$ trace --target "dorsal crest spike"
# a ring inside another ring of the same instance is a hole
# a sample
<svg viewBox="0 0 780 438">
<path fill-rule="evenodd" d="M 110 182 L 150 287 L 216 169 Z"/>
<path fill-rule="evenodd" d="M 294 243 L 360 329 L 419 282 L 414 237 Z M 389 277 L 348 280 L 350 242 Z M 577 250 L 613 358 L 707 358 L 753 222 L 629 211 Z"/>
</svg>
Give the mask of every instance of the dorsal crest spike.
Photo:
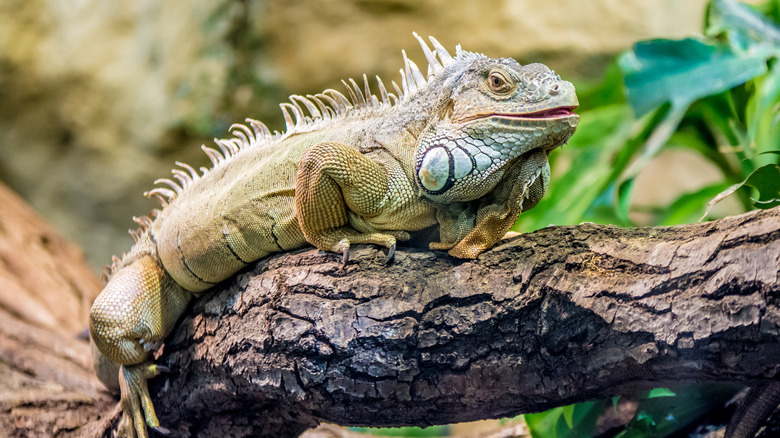
<svg viewBox="0 0 780 438">
<path fill-rule="evenodd" d="M 402 93 L 399 89 L 399 94 L 402 99 L 405 97 L 410 95 L 410 87 L 407 78 L 403 69 L 399 70 L 399 71 L 401 75 Z"/>
<path fill-rule="evenodd" d="M 348 93 L 350 97 L 349 101 L 351 106 L 356 107 L 358 107 L 358 100 L 353 89 L 351 87 L 345 80 L 341 80 L 342 84 L 347 88 Z"/>
<path fill-rule="evenodd" d="M 284 103 L 283 103 L 279 105 L 283 113 L 284 121 L 285 119 L 286 130 L 287 132 L 291 132 L 294 128 L 295 126 L 295 122 L 294 122 L 292 117 L 289 113 L 286 107 L 288 106 L 292 107 L 292 105 Z"/>
<path fill-rule="evenodd" d="M 246 125 L 237 123 L 230 126 L 229 131 L 234 135 L 238 137 L 242 140 L 242 146 L 248 146 L 256 142 L 256 138 L 254 132 L 249 129 Z"/>
<path fill-rule="evenodd" d="M 290 99 L 290 103 L 291 107 L 295 116 L 295 124 L 296 128 L 306 123 L 307 118 L 304 113 L 303 109 L 301 107 L 295 99 Z"/>
<path fill-rule="evenodd" d="M 380 77 L 377 74 L 376 78 L 381 99 L 382 99 L 382 104 L 387 105 L 391 105 L 391 103 L 389 99 L 387 91 Z"/>
<path fill-rule="evenodd" d="M 332 89 L 328 89 L 323 92 L 323 94 L 330 93 L 333 98 L 338 101 L 343 108 L 345 114 L 352 109 L 353 105 L 346 96 L 340 92 L 336 90 Z"/>
<path fill-rule="evenodd" d="M 245 131 L 239 130 L 235 130 L 231 129 L 231 133 L 238 138 L 240 145 L 238 146 L 242 147 L 250 145 L 253 142 L 254 136 L 250 134 L 248 137 Z M 244 126 L 242 125 L 232 125 L 235 126 Z"/>
<path fill-rule="evenodd" d="M 172 190 L 160 187 L 158 187 L 146 192 L 144 192 L 144 196 L 149 198 L 156 197 L 159 201 L 163 207 L 167 206 L 169 202 L 176 198 L 177 194 Z"/>
<path fill-rule="evenodd" d="M 132 220 L 137 224 L 144 230 L 148 229 L 152 224 L 152 220 L 148 216 L 144 216 L 138 217 L 132 216 Z"/>
<path fill-rule="evenodd" d="M 424 88 L 427 83 L 421 71 L 413 61 L 409 60 L 409 64 L 411 73 L 417 86 L 418 90 Z"/>
<path fill-rule="evenodd" d="M 391 82 L 396 92 L 396 95 L 399 100 L 403 98 L 404 96 L 402 89 L 401 89 L 395 81 L 393 81 Z M 403 77 L 403 73 L 402 71 L 402 75 Z"/>
<path fill-rule="evenodd" d="M 402 52 L 404 63 L 404 71 L 405 75 L 402 74 L 402 81 L 406 81 L 409 95 L 413 94 L 417 92 L 418 88 L 415 78 L 411 70 L 411 62 L 408 58 L 404 49 Z M 406 93 L 407 89 L 404 90 Z"/>
<path fill-rule="evenodd" d="M 156 180 L 155 179 L 154 184 L 165 184 L 169 186 L 175 192 L 175 196 L 181 193 L 183 189 L 178 183 L 168 178 L 160 178 Z M 152 193 L 155 189 L 153 189 L 153 190 L 148 193 Z"/>
<path fill-rule="evenodd" d="M 172 173 L 174 177 L 180 184 L 184 188 L 185 188 L 192 184 L 193 180 L 187 173 L 179 169 L 172 169 Z"/>
<path fill-rule="evenodd" d="M 362 92 L 355 81 L 351 78 L 349 78 L 349 82 L 352 88 L 353 88 L 358 99 L 358 102 L 356 102 L 356 106 L 362 107 L 366 107 L 367 97 L 366 95 L 365 98 Z"/>
<path fill-rule="evenodd" d="M 239 152 L 239 148 L 237 142 L 232 141 L 227 139 L 219 139 L 215 138 L 214 140 L 226 158 L 230 157 L 234 155 Z"/>
<path fill-rule="evenodd" d="M 368 105 L 372 107 L 376 107 L 375 103 L 376 99 L 374 95 L 372 94 L 366 74 L 363 74 L 364 92 L 365 97 Z"/>
<path fill-rule="evenodd" d="M 255 138 L 258 140 L 262 140 L 266 139 L 271 136 L 270 130 L 268 128 L 265 124 L 259 121 L 247 117 L 246 122 L 250 124 L 255 133 Z"/>
<path fill-rule="evenodd" d="M 453 58 L 445 48 L 433 37 L 429 35 L 429 39 L 434 47 L 435 50 L 438 55 L 440 60 L 443 67 L 447 67 L 450 64 L 454 62 Z"/>
<path fill-rule="evenodd" d="M 293 131 L 304 122 L 304 116 L 302 111 L 293 100 L 293 103 L 283 103 L 279 105 L 285 113 L 285 120 L 287 128 L 286 129 L 288 133 Z M 286 110 L 292 111 L 294 117 L 294 121 L 289 115 Z"/>
<path fill-rule="evenodd" d="M 312 118 L 316 119 L 322 117 L 320 112 L 315 105 L 310 100 L 303 96 L 297 95 L 290 96 L 290 100 L 294 102 L 296 100 L 303 104 L 305 106 Z"/>
<path fill-rule="evenodd" d="M 217 165 L 226 158 L 216 150 L 212 148 L 202 145 L 201 148 L 210 160 L 213 166 Z"/>
<path fill-rule="evenodd" d="M 200 176 L 198 173 L 193 167 L 186 163 L 178 161 L 174 163 L 178 166 L 183 168 L 188 171 L 190 175 L 193 180 L 196 180 L 200 178 Z"/>
<path fill-rule="evenodd" d="M 326 94 L 322 93 L 315 96 L 324 100 L 329 104 L 332 109 L 338 116 L 346 114 L 347 108 L 342 102 Z"/>
<path fill-rule="evenodd" d="M 417 39 L 422 49 L 428 63 L 428 76 L 429 78 L 439 73 L 443 68 L 442 66 L 436 58 L 436 54 L 431 50 L 420 36 L 415 32 L 413 32 L 413 36 Z"/>
<path fill-rule="evenodd" d="M 332 109 L 323 103 L 321 99 L 314 95 L 307 95 L 306 97 L 311 101 L 313 101 L 318 107 L 323 119 L 328 120 L 332 119 L 334 114 Z"/>
</svg>

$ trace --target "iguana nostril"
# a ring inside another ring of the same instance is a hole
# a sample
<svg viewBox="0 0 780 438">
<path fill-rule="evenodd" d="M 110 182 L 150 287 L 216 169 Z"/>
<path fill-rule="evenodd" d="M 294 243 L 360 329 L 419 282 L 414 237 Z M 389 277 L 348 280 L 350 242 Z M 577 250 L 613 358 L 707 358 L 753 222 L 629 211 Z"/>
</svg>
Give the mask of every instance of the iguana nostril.
<svg viewBox="0 0 780 438">
<path fill-rule="evenodd" d="M 548 88 L 548 93 L 552 95 L 557 95 L 559 92 L 559 84 L 554 84 Z"/>
</svg>

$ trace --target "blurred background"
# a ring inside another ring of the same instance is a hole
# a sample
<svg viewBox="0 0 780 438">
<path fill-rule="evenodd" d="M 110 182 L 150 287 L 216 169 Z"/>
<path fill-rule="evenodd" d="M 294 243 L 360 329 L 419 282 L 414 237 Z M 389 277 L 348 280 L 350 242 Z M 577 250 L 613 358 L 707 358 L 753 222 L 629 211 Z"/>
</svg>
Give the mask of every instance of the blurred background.
<svg viewBox="0 0 780 438">
<path fill-rule="evenodd" d="M 144 0 L 129 2 L 30 0 L 3 0 L 0 4 L 0 181 L 22 196 L 67 237 L 82 247 L 95 272 L 132 244 L 126 229 L 135 227 L 130 217 L 144 215 L 158 204 L 141 196 L 157 178 L 167 176 L 176 159 L 198 167 L 209 162 L 198 146 L 228 136 L 227 127 L 248 117 L 264 121 L 273 129 L 284 130 L 278 104 L 292 94 L 317 93 L 326 88 L 341 88 L 340 79 L 378 74 L 388 83 L 399 78 L 402 48 L 420 65 L 426 64 L 411 31 L 434 36 L 451 50 L 457 45 L 495 57 L 513 57 L 522 63 L 544 62 L 565 78 L 578 82 L 602 79 L 611 60 L 638 40 L 661 37 L 680 38 L 702 33 L 706 0 L 603 0 L 584 2 L 577 0 L 529 0 L 482 2 L 440 0 L 252 1 L 248 0 L 171 2 Z"/>
</svg>

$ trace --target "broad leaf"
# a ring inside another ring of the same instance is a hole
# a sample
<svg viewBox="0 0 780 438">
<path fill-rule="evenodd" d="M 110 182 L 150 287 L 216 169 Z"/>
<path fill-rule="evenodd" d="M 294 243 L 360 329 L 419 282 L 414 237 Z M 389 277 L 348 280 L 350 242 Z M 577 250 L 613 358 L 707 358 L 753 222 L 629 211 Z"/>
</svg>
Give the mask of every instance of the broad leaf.
<svg viewBox="0 0 780 438">
<path fill-rule="evenodd" d="M 732 43 L 743 49 L 755 42 L 780 47 L 780 30 L 770 18 L 753 9 L 749 6 L 732 0 L 714 0 L 712 4 L 708 18 L 707 34 L 712 35 L 727 33 Z"/>
<path fill-rule="evenodd" d="M 607 401 L 592 401 L 560 407 L 536 414 L 526 414 L 524 417 L 532 436 L 536 438 L 568 438 L 587 437 L 592 435 L 598 418 L 608 405 Z"/>
<path fill-rule="evenodd" d="M 642 115 L 668 102 L 675 108 L 685 108 L 696 99 L 721 92 L 743 83 L 766 72 L 766 53 L 762 52 L 752 54 L 732 52 L 727 45 L 708 43 L 697 39 L 690 38 L 682 40 L 654 40 L 637 43 L 632 51 L 621 56 L 620 65 L 624 73 L 629 100 L 637 115 Z"/>
</svg>

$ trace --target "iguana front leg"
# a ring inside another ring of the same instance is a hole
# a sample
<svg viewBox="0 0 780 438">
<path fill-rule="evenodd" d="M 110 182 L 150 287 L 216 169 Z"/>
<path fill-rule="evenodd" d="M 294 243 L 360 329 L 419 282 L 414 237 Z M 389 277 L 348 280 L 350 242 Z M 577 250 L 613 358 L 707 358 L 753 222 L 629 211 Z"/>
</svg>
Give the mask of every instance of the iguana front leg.
<svg viewBox="0 0 780 438">
<path fill-rule="evenodd" d="M 391 172 L 353 148 L 340 143 L 326 142 L 313 146 L 302 156 L 296 180 L 295 199 L 296 217 L 307 241 L 319 249 L 343 254 L 342 265 L 348 261 L 350 245 L 364 243 L 380 245 L 389 248 L 388 261 L 392 259 L 397 239 L 404 240 L 409 238 L 407 231 L 377 231 L 364 218 L 375 216 L 392 203 L 389 190 L 392 178 L 405 178 L 404 174 Z"/>
<path fill-rule="evenodd" d="M 159 374 L 165 368 L 150 363 L 150 355 L 170 332 L 191 298 L 191 294 L 176 284 L 150 256 L 143 256 L 116 272 L 93 304 L 90 315 L 90 330 L 91 338 L 98 350 L 95 362 L 97 374 L 109 388 L 119 384 L 123 417 L 118 428 L 119 436 L 147 437 L 145 423 L 152 428 L 161 430 L 147 387 L 147 380 Z M 116 375 L 117 364 L 120 370 Z"/>
<path fill-rule="evenodd" d="M 480 200 L 473 229 L 450 250 L 448 254 L 461 258 L 473 258 L 491 247 L 503 237 L 516 221 L 520 213 L 533 207 L 542 197 L 549 182 L 549 167 L 546 153 L 539 151 L 522 158 L 522 162 L 510 168 L 492 192 Z"/>
</svg>

